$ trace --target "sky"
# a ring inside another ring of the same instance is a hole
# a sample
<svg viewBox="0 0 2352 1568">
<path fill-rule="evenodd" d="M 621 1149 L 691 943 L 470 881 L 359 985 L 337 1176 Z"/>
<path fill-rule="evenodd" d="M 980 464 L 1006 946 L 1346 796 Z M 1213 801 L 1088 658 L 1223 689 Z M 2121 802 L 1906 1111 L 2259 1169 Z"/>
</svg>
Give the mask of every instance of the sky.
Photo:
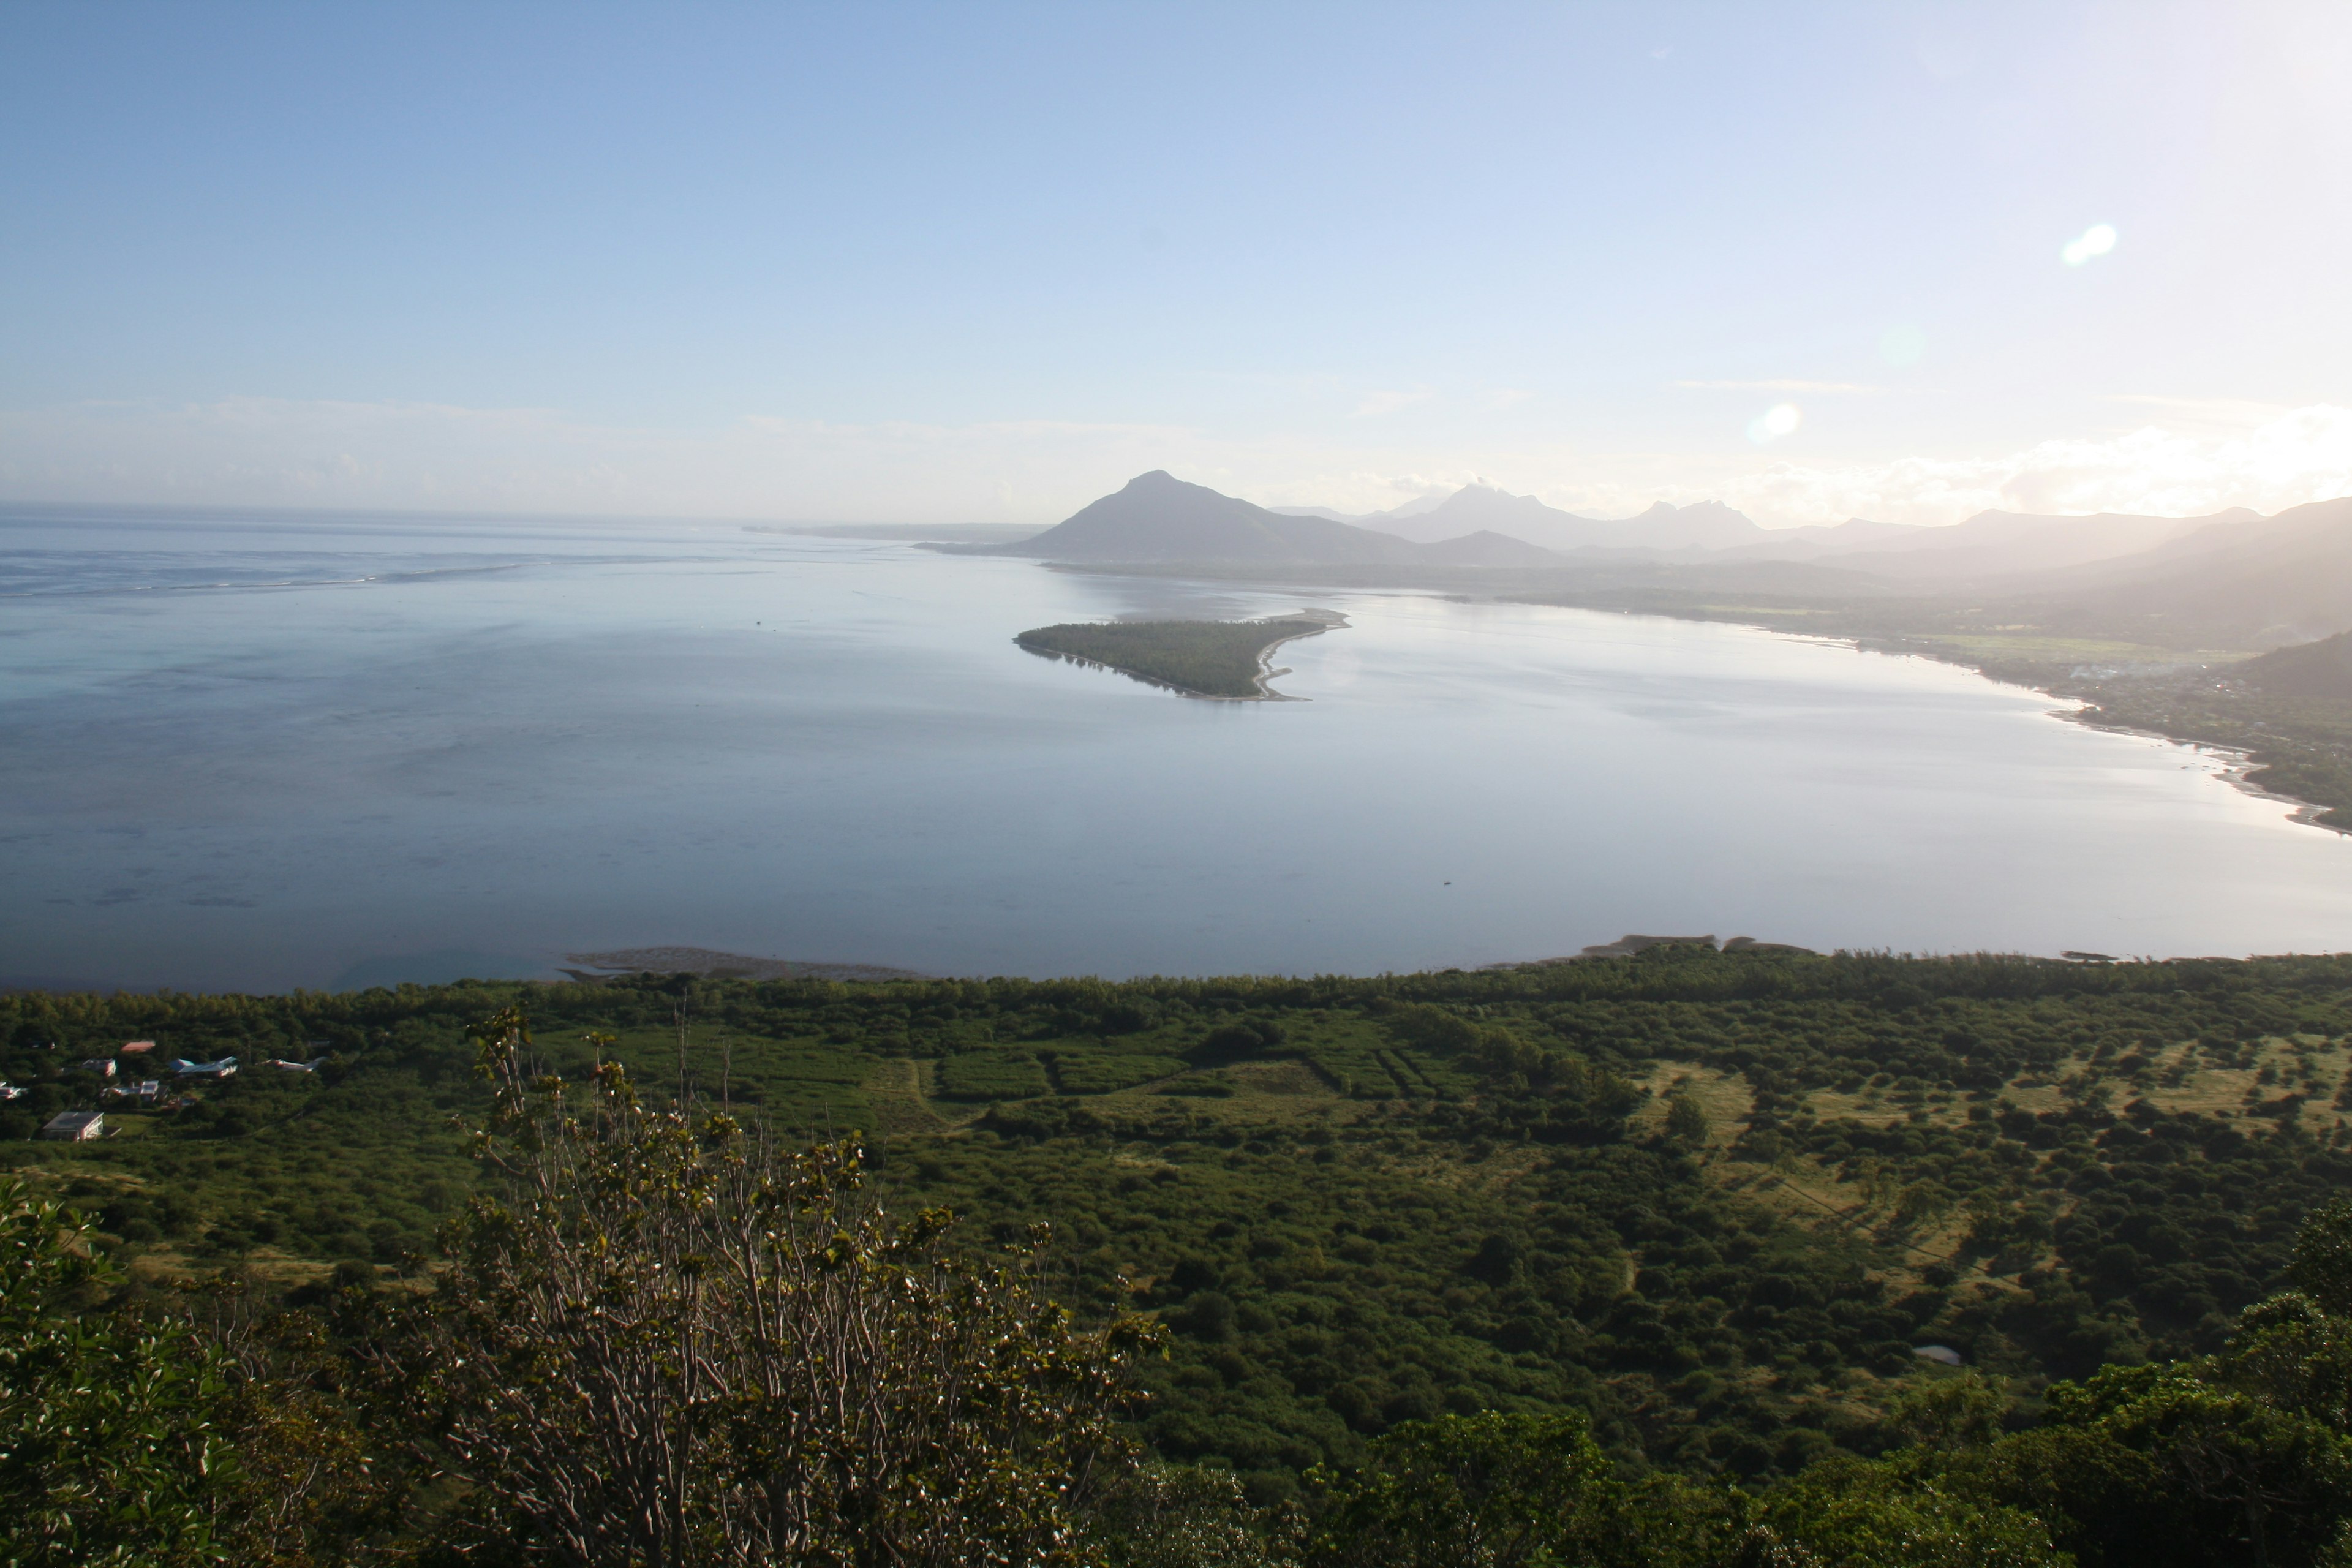
<svg viewBox="0 0 2352 1568">
<path fill-rule="evenodd" d="M 1150 468 L 1264 502 L 1373 510 L 1476 479 L 1597 516 L 1717 498 L 1768 523 L 1953 521 L 1976 510 L 2264 511 L 2351 491 L 2352 5 L 2255 3 L 1030 5 L 14 4 L 0 8 L 0 500 L 546 511 L 813 521 L 1050 522 Z"/>
</svg>

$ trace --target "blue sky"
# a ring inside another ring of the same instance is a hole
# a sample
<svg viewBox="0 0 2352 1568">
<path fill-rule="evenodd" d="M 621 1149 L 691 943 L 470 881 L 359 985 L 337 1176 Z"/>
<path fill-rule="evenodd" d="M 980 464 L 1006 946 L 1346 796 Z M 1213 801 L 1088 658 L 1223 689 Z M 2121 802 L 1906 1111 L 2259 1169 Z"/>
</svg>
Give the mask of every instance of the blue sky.
<svg viewBox="0 0 2352 1568">
<path fill-rule="evenodd" d="M 1599 513 L 1720 495 L 1767 521 L 1948 520 L 1981 505 L 2194 511 L 2352 490 L 2352 294 L 2341 283 L 2352 205 L 2352 6 L 2311 5 L 1286 6 L 54 5 L 0 8 L 0 497 L 1047 521 L 1148 467 L 1264 500 L 1373 508 L 1475 477 Z M 2070 267 L 2061 247 L 2109 225 L 2113 249 Z"/>
</svg>

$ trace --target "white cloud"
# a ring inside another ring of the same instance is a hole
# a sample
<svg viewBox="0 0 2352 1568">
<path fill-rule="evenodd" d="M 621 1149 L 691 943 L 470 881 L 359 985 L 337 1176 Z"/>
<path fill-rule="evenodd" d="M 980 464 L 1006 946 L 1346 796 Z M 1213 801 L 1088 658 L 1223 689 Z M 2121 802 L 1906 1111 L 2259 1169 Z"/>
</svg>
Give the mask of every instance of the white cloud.
<svg viewBox="0 0 2352 1568">
<path fill-rule="evenodd" d="M 1354 413 L 1360 417 L 1389 415 L 1425 401 L 1432 395 L 1427 388 L 1375 390 L 1363 396 Z"/>
<path fill-rule="evenodd" d="M 1970 458 L 1913 458 L 1849 467 L 1810 467 L 1783 462 L 1737 478 L 1721 488 L 1720 499 L 1777 522 L 1832 522 L 1857 515 L 1895 522 L 1952 522 L 1985 509 L 2074 514 L 2110 511 L 2179 516 L 2204 515 L 2239 505 L 2267 513 L 2304 502 L 2352 493 L 2352 409 L 2319 405 L 2291 411 L 2231 435 L 2193 435 L 2151 426 L 2110 438 L 2052 440 L 2011 454 Z"/>
<path fill-rule="evenodd" d="M 1884 387 L 1864 384 L 1790 379 L 1766 379 L 1762 380 L 1678 380 L 1670 384 L 1676 389 L 1704 390 L 1855 394 L 1878 395 L 1886 391 Z"/>
<path fill-rule="evenodd" d="M 2244 399 L 2188 397 L 2142 394 L 2124 394 L 2108 396 L 2105 401 L 2157 410 L 2173 426 L 2187 425 L 2214 428 L 2242 429 L 2265 425 L 2294 411 L 2287 405 Z"/>
</svg>

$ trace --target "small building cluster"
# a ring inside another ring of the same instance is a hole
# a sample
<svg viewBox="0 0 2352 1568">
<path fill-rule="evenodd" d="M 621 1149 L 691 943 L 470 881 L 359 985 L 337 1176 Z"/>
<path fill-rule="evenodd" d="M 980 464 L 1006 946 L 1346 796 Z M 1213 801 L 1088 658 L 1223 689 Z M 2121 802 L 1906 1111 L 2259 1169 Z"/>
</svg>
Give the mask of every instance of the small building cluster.
<svg viewBox="0 0 2352 1568">
<path fill-rule="evenodd" d="M 179 1092 L 168 1091 L 163 1079 L 225 1080 L 237 1075 L 239 1058 L 232 1054 L 214 1060 L 174 1058 L 155 1077 L 132 1078 L 136 1071 L 156 1072 L 158 1041 L 148 1039 L 124 1042 L 111 1055 L 79 1060 L 71 1070 L 93 1075 L 100 1080 L 99 1098 L 111 1108 L 167 1112 L 182 1110 L 199 1102 L 202 1096 L 192 1088 Z M 38 1127 L 37 1136 L 47 1141 L 86 1142 L 110 1135 L 102 1110 L 67 1110 L 52 1116 Z M 311 1075 L 326 1064 L 328 1040 L 304 1042 L 320 1053 L 308 1060 L 272 1058 L 268 1065 L 288 1071 Z M 20 1100 L 29 1092 L 27 1088 L 0 1081 L 0 1103 Z M 60 1050 L 58 1044 L 50 1042 L 49 1050 Z"/>
<path fill-rule="evenodd" d="M 173 1072 L 183 1078 L 202 1078 L 225 1079 L 235 1075 L 238 1069 L 237 1058 L 233 1055 L 210 1062 L 195 1062 L 184 1058 L 175 1059 L 172 1065 Z"/>
</svg>

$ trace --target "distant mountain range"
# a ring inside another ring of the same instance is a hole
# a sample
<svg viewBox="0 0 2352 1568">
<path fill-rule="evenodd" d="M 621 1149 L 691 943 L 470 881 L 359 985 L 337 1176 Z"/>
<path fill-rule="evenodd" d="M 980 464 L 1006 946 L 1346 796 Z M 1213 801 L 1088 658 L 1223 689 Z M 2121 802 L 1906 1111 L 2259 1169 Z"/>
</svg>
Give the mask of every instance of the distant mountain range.
<svg viewBox="0 0 2352 1568">
<path fill-rule="evenodd" d="M 2221 513 L 2222 521 L 2195 520 L 2150 548 L 2049 573 L 2027 584 L 2034 595 L 2108 622 L 2116 632 L 2181 646 L 2263 647 L 2328 637 L 2352 628 L 2352 497 L 2294 507 L 2266 519 L 2246 512 Z M 2200 634 L 2194 643 L 2183 636 L 2189 627 Z"/>
<path fill-rule="evenodd" d="M 1416 542 L 1433 542 L 1477 531 L 1496 531 L 1558 552 L 1585 549 L 1712 550 L 1769 541 L 1771 534 L 1738 512 L 1716 501 L 1678 508 L 1661 501 L 1636 518 L 1616 521 L 1595 520 L 1553 508 L 1530 496 L 1515 496 L 1495 487 L 1473 484 L 1444 497 L 1426 498 L 1386 512 L 1350 516 L 1320 508 L 1274 508 L 1283 513 L 1348 522 Z"/>
<path fill-rule="evenodd" d="M 1843 568 L 1905 580 L 1959 581 L 2056 569 L 2147 550 L 2213 524 L 2251 520 L 2257 515 L 2242 508 L 2204 518 L 2180 519 L 2105 514 L 2083 518 L 1987 510 L 1948 528 L 1893 524 L 1856 518 L 1837 525 L 1768 531 L 1730 507 L 1710 500 L 1679 508 L 1661 501 L 1633 518 L 1610 521 L 1584 517 L 1488 486 L 1472 484 L 1447 496 L 1350 520 L 1318 508 L 1311 513 L 1416 540 L 1438 540 L 1480 528 L 1562 552 L 1591 551 L 1632 552 L 1664 559 L 1835 561 Z"/>
<path fill-rule="evenodd" d="M 2064 603 L 2114 625 L 2117 635 L 2169 636 L 2173 646 L 2270 647 L 2352 629 L 2352 498 L 2292 509 L 2267 520 L 2242 508 L 2188 520 L 2122 514 L 2068 517 L 1989 510 L 1946 528 L 1897 525 L 1856 519 L 1833 526 L 1768 531 L 1724 504 L 1656 505 L 1632 519 L 1590 519 L 1480 484 L 1384 512 L 1350 516 L 1318 508 L 1267 509 L 1154 470 L 1027 540 L 964 550 L 1088 563 L 1202 563 L 1675 571 L 1704 565 L 1712 582 L 1741 568 L 1831 567 L 1854 592 L 1906 595 L 1948 591 Z M 2191 625 L 2220 641 L 2180 643 Z"/>
<path fill-rule="evenodd" d="M 1556 554 L 1522 540 L 1476 529 L 1425 543 L 1320 516 L 1275 511 L 1155 470 L 1139 477 L 1048 531 L 1026 540 L 971 552 L 1088 563 L 1238 562 L 1331 564 L 1423 563 L 1456 566 L 1504 566 L 1557 564 Z"/>
</svg>

